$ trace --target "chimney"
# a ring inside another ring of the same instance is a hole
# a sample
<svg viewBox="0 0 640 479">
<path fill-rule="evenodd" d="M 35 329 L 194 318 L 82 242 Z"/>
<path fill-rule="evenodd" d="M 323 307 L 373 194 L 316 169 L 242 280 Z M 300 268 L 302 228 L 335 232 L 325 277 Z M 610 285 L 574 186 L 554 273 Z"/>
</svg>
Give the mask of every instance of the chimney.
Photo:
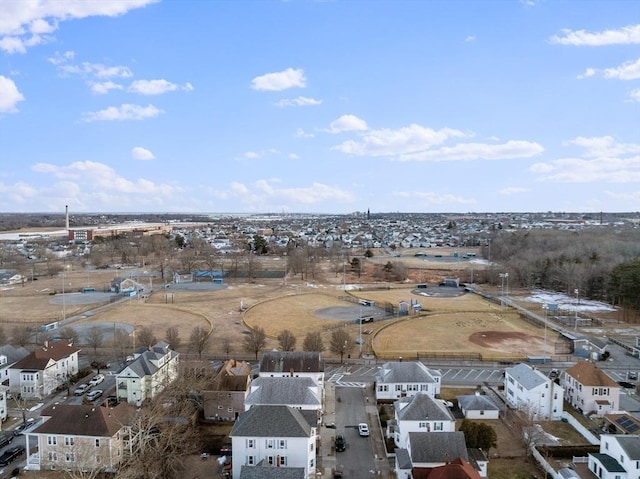
<svg viewBox="0 0 640 479">
<path fill-rule="evenodd" d="M 68 205 L 65 205 L 65 227 L 68 232 L 69 229 L 69 216 Z"/>
</svg>

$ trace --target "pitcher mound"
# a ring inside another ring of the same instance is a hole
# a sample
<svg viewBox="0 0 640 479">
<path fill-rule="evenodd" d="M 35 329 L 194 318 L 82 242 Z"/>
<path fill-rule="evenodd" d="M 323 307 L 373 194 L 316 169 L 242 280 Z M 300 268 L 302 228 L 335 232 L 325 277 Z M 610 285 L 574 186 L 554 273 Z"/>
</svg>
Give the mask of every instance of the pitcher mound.
<svg viewBox="0 0 640 479">
<path fill-rule="evenodd" d="M 481 347 L 497 351 L 522 354 L 529 354 L 536 353 L 543 350 L 544 346 L 544 342 L 542 338 L 527 333 L 519 332 L 487 331 L 481 331 L 469 335 L 469 341 Z"/>
</svg>

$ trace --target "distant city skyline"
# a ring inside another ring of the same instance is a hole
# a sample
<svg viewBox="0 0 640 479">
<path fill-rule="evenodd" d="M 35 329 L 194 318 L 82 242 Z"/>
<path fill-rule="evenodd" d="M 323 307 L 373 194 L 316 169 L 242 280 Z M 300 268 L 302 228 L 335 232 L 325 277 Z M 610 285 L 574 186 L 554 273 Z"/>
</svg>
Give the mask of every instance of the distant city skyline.
<svg viewBox="0 0 640 479">
<path fill-rule="evenodd" d="M 353 212 L 457 213 L 563 211 L 582 213 L 640 211 L 640 11 L 636 3 L 622 0 L 577 2 L 539 0 L 487 1 L 275 1 L 246 2 L 153 0 L 103 0 L 99 2 L 0 0 L 0 212 L 29 212 L 82 213 L 96 212 L 291 213 L 346 214 Z"/>
</svg>

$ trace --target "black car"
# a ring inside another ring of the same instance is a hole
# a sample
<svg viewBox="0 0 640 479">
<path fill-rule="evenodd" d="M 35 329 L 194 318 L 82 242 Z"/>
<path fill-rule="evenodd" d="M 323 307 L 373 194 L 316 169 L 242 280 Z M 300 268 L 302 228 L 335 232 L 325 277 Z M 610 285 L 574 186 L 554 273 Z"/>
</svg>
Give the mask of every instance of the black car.
<svg viewBox="0 0 640 479">
<path fill-rule="evenodd" d="M 15 460 L 25 452 L 24 446 L 16 446 L 6 450 L 0 457 L 0 467 L 6 466 Z"/>
<path fill-rule="evenodd" d="M 13 441 L 13 435 L 9 434 L 5 434 L 1 436 L 0 437 L 0 448 L 4 447 L 9 444 Z"/>
<path fill-rule="evenodd" d="M 335 439 L 335 448 L 336 452 L 342 452 L 346 450 L 346 441 L 343 435 L 337 435 Z"/>
</svg>

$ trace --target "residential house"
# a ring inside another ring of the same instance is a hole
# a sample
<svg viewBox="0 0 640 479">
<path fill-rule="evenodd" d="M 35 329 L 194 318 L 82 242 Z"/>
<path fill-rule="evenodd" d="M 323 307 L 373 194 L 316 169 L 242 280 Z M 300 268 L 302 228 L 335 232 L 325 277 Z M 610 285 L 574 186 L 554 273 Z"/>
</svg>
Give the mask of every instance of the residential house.
<svg viewBox="0 0 640 479">
<path fill-rule="evenodd" d="M 81 348 L 62 342 L 52 343 L 44 342 L 46 344 L 9 367 L 9 387 L 12 394 L 19 395 L 24 398 L 42 398 L 51 394 L 59 387 L 67 383 L 71 377 L 78 373 L 78 354 Z"/>
<path fill-rule="evenodd" d="M 588 469 L 600 479 L 640 479 L 640 436 L 634 435 L 615 435 L 603 434 L 600 439 L 600 453 L 590 453 L 588 457 Z"/>
<path fill-rule="evenodd" d="M 178 374 L 179 354 L 169 348 L 168 344 L 164 342 L 158 342 L 152 347 L 135 354 L 134 360 L 125 366 L 116 376 L 116 394 L 119 400 L 138 405 L 148 399 L 152 399 L 158 394 L 170 383 L 175 380 Z"/>
<path fill-rule="evenodd" d="M 533 419 L 540 420 L 559 420 L 563 411 L 563 389 L 559 384 L 538 370 L 524 363 L 520 363 L 512 367 L 505 369 L 504 386 L 507 405 L 512 408 L 518 409 L 529 408 Z"/>
<path fill-rule="evenodd" d="M 240 413 L 245 410 L 245 400 L 248 393 L 251 382 L 250 376 L 251 370 L 251 366 L 245 362 L 239 362 L 232 358 L 226 362 L 214 379 L 211 385 L 202 393 L 203 397 L 203 404 L 204 416 L 206 420 L 215 421 L 232 421 L 236 419 Z"/>
<path fill-rule="evenodd" d="M 602 370 L 598 369 L 594 363 L 588 362 L 580 362 L 565 371 L 563 376 L 564 382 L 565 397 L 568 402 L 581 413 L 586 414 L 594 413 L 599 417 L 618 410 L 620 402 L 620 386 Z"/>
<path fill-rule="evenodd" d="M 308 377 L 312 379 L 322 388 L 324 381 L 324 361 L 321 357 L 319 352 L 268 351 L 262 356 L 259 366 L 259 377 L 284 377 L 288 376 L 297 377 Z"/>
<path fill-rule="evenodd" d="M 4 422 L 8 417 L 7 408 L 7 396 L 9 389 L 7 386 L 0 385 L 0 422 Z"/>
<path fill-rule="evenodd" d="M 425 393 L 433 397 L 439 394 L 441 386 L 441 371 L 430 369 L 420 362 L 388 362 L 383 364 L 375 379 L 376 400 L 394 400 L 403 397 L 409 397 L 421 392 Z"/>
<path fill-rule="evenodd" d="M 269 466 L 264 460 L 255 466 L 242 466 L 241 470 L 240 479 L 303 479 L 307 478 L 306 471 L 304 467 L 285 467 Z"/>
<path fill-rule="evenodd" d="M 21 346 L 5 345 L 0 347 L 0 383 L 9 382 L 9 368 L 18 361 L 26 357 L 30 354 L 28 350 Z"/>
<path fill-rule="evenodd" d="M 457 396 L 458 405 L 463 414 L 466 419 L 498 419 L 499 417 L 500 408 L 486 395 L 478 394 L 474 394 L 472 395 L 465 395 Z"/>
<path fill-rule="evenodd" d="M 320 387 L 309 377 L 258 377 L 251 382 L 250 391 L 245 400 L 245 410 L 257 405 L 287 405 L 298 409 L 320 411 L 322 408 L 322 392 Z"/>
<path fill-rule="evenodd" d="M 574 349 L 573 354 L 580 357 L 592 360 L 600 360 L 605 354 L 609 343 L 607 339 L 603 338 L 598 338 L 586 337 L 584 338 L 578 338 L 574 340 Z"/>
<path fill-rule="evenodd" d="M 413 396 L 400 399 L 394 402 L 394 420 L 390 421 L 387 434 L 392 433 L 395 445 L 399 448 L 406 448 L 409 433 L 416 432 L 451 432 L 455 431 L 456 421 L 453 415 L 441 400 L 433 398 L 426 393 L 419 393 Z"/>
<path fill-rule="evenodd" d="M 428 471 L 428 475 L 422 476 L 420 471 L 415 471 L 414 479 L 421 479 L 425 478 L 432 479 L 478 479 L 488 476 L 483 476 L 468 462 L 461 458 L 457 458 L 444 465 L 436 467 Z"/>
<path fill-rule="evenodd" d="M 621 411 L 617 413 L 605 414 L 603 418 L 606 431 L 612 434 L 627 434 L 640 435 L 640 419 L 625 411 Z"/>
<path fill-rule="evenodd" d="M 261 463 L 269 466 L 281 468 L 303 468 L 305 472 L 304 478 L 309 479 L 316 476 L 316 441 L 318 437 L 318 429 L 317 415 L 315 411 L 304 411 L 295 409 L 289 406 L 262 406 L 258 405 L 241 414 L 236 421 L 229 435 L 232 441 L 233 456 L 232 479 L 240 479 L 242 468 L 247 466 L 254 467 Z"/>
<path fill-rule="evenodd" d="M 121 403 L 112 408 L 87 405 L 74 405 L 60 404 L 47 407 L 41 412 L 43 423 L 25 434 L 27 450 L 31 452 L 37 449 L 36 453 L 28 456 L 27 465 L 28 470 L 69 470 L 114 472 L 130 450 L 128 421 L 132 417 L 133 409 L 128 404 Z"/>
</svg>

